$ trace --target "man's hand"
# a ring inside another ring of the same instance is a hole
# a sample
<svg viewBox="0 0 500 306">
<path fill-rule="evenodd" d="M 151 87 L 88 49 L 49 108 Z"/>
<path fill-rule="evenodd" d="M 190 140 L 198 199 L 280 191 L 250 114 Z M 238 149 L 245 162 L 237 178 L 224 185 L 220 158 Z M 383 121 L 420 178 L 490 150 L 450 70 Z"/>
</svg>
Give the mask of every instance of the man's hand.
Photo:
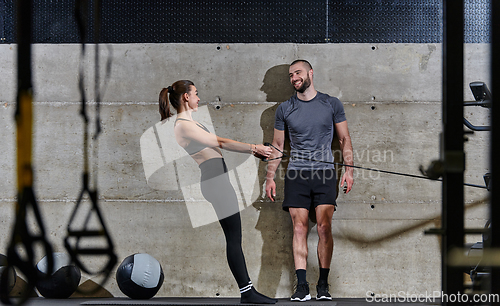
<svg viewBox="0 0 500 306">
<path fill-rule="evenodd" d="M 275 159 L 268 162 L 266 172 L 266 194 L 269 199 L 274 202 L 274 198 L 276 195 L 276 185 L 274 179 L 276 171 L 277 170 L 281 160 L 279 159 Z M 283 151 L 284 144 L 285 138 L 285 134 L 284 130 L 277 130 L 275 127 L 274 131 L 274 135 L 272 145 L 272 146 L 278 150 L 272 152 L 274 153 L 269 157 L 274 158 L 279 157 L 278 151 Z"/>
<path fill-rule="evenodd" d="M 273 179 L 266 179 L 266 189 L 265 187 L 267 197 L 273 201 L 273 202 L 275 201 L 274 198 L 276 195 L 276 185 Z"/>
<path fill-rule="evenodd" d="M 341 187 L 344 187 L 344 193 L 348 193 L 351 191 L 353 183 L 353 171 L 347 170 L 343 175 L 341 181 Z M 346 184 L 345 188 L 344 185 L 344 184 Z"/>
<path fill-rule="evenodd" d="M 339 141 L 340 147 L 342 151 L 343 160 L 346 165 L 353 165 L 353 153 L 352 144 L 347 125 L 347 121 L 343 121 L 335 124 L 335 130 L 337 134 Z M 349 193 L 352 188 L 353 182 L 353 168 L 346 166 L 344 175 L 342 177 L 341 183 L 341 187 L 344 187 L 344 193 Z"/>
</svg>

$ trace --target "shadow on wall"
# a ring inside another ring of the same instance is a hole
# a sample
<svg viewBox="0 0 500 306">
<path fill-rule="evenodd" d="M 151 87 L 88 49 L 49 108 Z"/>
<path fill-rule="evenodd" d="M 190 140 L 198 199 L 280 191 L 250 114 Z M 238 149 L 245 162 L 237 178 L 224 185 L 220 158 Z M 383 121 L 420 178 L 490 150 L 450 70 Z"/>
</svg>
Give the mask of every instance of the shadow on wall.
<svg viewBox="0 0 500 306">
<path fill-rule="evenodd" d="M 261 263 L 258 279 L 258 286 L 263 293 L 270 296 L 277 296 L 277 291 L 284 271 L 288 271 L 284 274 L 290 279 L 287 283 L 293 283 L 295 277 L 292 250 L 292 228 L 289 214 L 282 210 L 281 205 L 283 198 L 283 172 L 286 168 L 286 160 L 279 165 L 275 180 L 277 187 L 277 194 L 275 202 L 257 200 L 252 204 L 254 208 L 260 211 L 259 218 L 255 228 L 261 232 L 261 236 L 263 241 Z M 280 103 L 286 101 L 294 94 L 294 90 L 289 81 L 288 76 L 289 65 L 285 64 L 271 67 L 266 73 L 264 77 L 263 84 L 260 90 L 266 94 L 266 101 L 277 103 L 264 111 L 261 116 L 260 123 L 263 133 L 262 143 L 267 142 L 272 142 L 274 131 L 274 118 L 276 110 Z M 260 163 L 258 171 L 259 186 L 262 186 L 262 195 L 265 196 L 265 183 L 267 163 Z M 289 150 L 288 140 L 285 145 L 285 150 Z"/>
</svg>

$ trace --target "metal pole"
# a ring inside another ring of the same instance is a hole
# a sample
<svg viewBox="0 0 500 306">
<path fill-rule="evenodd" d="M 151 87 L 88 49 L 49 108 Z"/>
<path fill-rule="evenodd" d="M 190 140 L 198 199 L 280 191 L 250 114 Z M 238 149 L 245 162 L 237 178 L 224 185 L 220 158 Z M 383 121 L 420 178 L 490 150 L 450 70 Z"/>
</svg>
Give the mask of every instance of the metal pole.
<svg viewBox="0 0 500 306">
<path fill-rule="evenodd" d="M 500 250 L 500 162 L 499 158 L 500 154 L 500 122 L 500 17 L 500 1 L 496 0 L 491 0 L 491 15 L 490 19 L 491 25 L 491 81 L 492 103 L 491 115 L 492 115 L 490 143 L 490 161 L 492 177 L 492 181 L 490 211 L 490 217 L 492 221 L 491 226 L 491 249 Z M 496 266 L 491 268 L 491 293 L 500 295 L 500 267 Z"/>
<path fill-rule="evenodd" d="M 463 108 L 463 79 L 464 5 L 463 0 L 443 0 L 443 107 L 442 112 L 443 122 L 442 157 L 446 166 L 443 176 L 442 193 L 442 227 L 444 231 L 442 239 L 442 289 L 444 294 L 463 294 L 463 272 L 458 268 L 448 266 L 448 252 L 455 248 L 462 248 L 464 243 L 464 199 L 463 176 L 465 161 L 464 155 Z M 447 300 L 443 299 L 441 304 L 448 305 Z"/>
</svg>

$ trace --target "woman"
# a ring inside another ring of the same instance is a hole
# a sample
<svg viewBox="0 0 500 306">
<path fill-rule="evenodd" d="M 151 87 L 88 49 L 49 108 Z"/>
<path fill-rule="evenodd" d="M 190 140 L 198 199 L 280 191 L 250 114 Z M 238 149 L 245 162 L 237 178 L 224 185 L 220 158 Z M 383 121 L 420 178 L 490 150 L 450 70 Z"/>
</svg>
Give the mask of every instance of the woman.
<svg viewBox="0 0 500 306">
<path fill-rule="evenodd" d="M 257 292 L 250 281 L 241 245 L 242 239 L 241 221 L 236 194 L 229 180 L 228 171 L 222 156 L 220 149 L 252 154 L 258 157 L 269 157 L 272 149 L 263 145 L 248 144 L 216 136 L 201 124 L 193 120 L 192 113 L 197 111 L 199 100 L 198 93 L 192 81 L 181 80 L 162 90 L 159 96 L 159 110 L 162 121 L 174 115 L 169 108 L 171 104 L 177 112 L 177 116 L 174 130 L 177 143 L 198 163 L 201 173 L 201 188 L 203 196 L 213 205 L 226 238 L 226 250 L 228 263 L 234 277 L 240 289 L 241 303 L 275 304 L 278 300 L 272 299 Z"/>
</svg>

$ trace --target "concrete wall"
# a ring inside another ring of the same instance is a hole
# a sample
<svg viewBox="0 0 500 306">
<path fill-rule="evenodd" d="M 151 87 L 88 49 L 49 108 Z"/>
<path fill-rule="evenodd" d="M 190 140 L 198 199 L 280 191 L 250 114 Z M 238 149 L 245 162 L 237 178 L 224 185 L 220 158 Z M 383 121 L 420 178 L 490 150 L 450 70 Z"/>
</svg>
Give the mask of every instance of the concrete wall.
<svg viewBox="0 0 500 306">
<path fill-rule="evenodd" d="M 177 159 L 176 170 L 159 171 L 161 186 L 147 183 L 141 150 L 141 136 L 159 122 L 157 101 L 159 91 L 179 79 L 191 79 L 197 86 L 203 106 L 198 119 L 207 121 L 218 135 L 246 142 L 259 143 L 271 141 L 275 108 L 292 94 L 287 75 L 288 64 L 296 58 L 306 58 L 313 64 L 316 89 L 340 98 L 344 105 L 355 152 L 356 165 L 419 175 L 418 165 L 427 165 L 439 156 L 439 134 L 442 128 L 441 105 L 442 48 L 440 44 L 326 44 L 318 45 L 272 44 L 121 44 L 101 47 L 101 79 L 104 79 L 104 62 L 111 55 L 112 69 L 101 107 L 103 133 L 99 138 L 98 171 L 99 203 L 115 244 L 119 262 L 132 253 L 145 252 L 160 260 L 166 277 L 158 296 L 238 296 L 238 290 L 226 263 L 222 230 L 216 221 L 199 226 L 193 222 L 192 208 L 203 202 L 186 194 L 196 194 L 197 169 L 186 157 Z M 440 238 L 423 234 L 424 230 L 440 226 L 441 183 L 360 170 L 356 171 L 354 190 L 347 195 L 340 193 L 333 223 L 334 256 L 329 280 L 333 297 L 365 297 L 367 292 L 395 294 L 401 291 L 411 294 L 440 291 Z M 81 48 L 77 45 L 35 45 L 33 49 L 34 91 L 34 144 L 35 190 L 55 251 L 64 251 L 63 243 L 69 218 L 81 188 L 83 124 L 79 112 L 78 71 Z M 266 164 L 246 155 L 225 153 L 241 201 L 244 250 L 252 281 L 260 291 L 271 296 L 288 297 L 292 292 L 295 279 L 291 246 L 291 223 L 289 215 L 281 210 L 283 181 L 278 177 L 278 203 L 272 203 L 261 196 Z M 9 242 L 16 198 L 15 173 L 15 145 L 16 45 L 0 45 L 0 136 L 2 144 L 0 148 L 0 252 L 4 253 Z M 466 146 L 467 158 L 466 182 L 482 184 L 482 175 L 488 171 L 488 131 L 469 136 Z M 468 82 L 489 80 L 489 50 L 487 45 L 465 45 L 465 100 L 472 100 Z M 466 226 L 483 227 L 486 218 L 485 191 L 466 187 Z M 317 237 L 315 225 L 311 222 L 308 278 L 313 292 L 318 275 L 316 252 Z M 90 45 L 82 62 L 86 69 L 86 96 L 93 100 L 94 49 Z M 466 109 L 466 116 L 475 124 L 487 124 L 489 116 L 486 109 L 471 107 Z M 105 288 L 115 296 L 124 296 L 118 288 L 113 274 Z M 178 171 L 187 172 L 188 168 L 194 180 L 180 187 Z M 103 262 L 90 258 L 87 264 L 97 267 Z M 480 241 L 480 236 L 467 237 L 468 242 Z M 88 109 L 93 118 L 94 110 L 92 102 Z"/>
</svg>

